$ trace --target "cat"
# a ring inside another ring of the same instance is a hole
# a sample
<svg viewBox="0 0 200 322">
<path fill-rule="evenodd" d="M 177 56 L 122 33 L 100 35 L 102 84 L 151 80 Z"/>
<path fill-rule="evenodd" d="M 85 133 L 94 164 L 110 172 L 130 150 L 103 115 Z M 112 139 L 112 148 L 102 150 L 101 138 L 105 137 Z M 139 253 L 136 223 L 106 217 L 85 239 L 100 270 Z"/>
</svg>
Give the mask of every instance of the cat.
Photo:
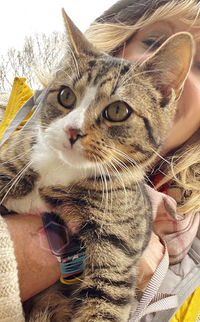
<svg viewBox="0 0 200 322">
<path fill-rule="evenodd" d="M 32 307 L 28 309 L 27 321 L 65 321 L 82 322 L 91 321 L 96 322 L 107 321 L 124 322 L 128 321 L 132 302 L 135 295 L 138 260 L 148 244 L 151 235 L 152 219 L 151 204 L 144 185 L 145 171 L 155 160 L 172 124 L 176 111 L 176 105 L 192 62 L 193 52 L 193 40 L 189 33 L 179 33 L 169 38 L 156 52 L 143 62 L 134 63 L 102 53 L 90 43 L 74 24 L 63 10 L 63 15 L 68 36 L 68 45 L 65 56 L 52 79 L 45 90 L 37 122 L 26 131 L 21 131 L 12 138 L 0 155 L 0 196 L 2 203 L 8 210 L 23 213 L 33 213 L 37 211 L 53 211 L 70 227 L 78 227 L 80 239 L 84 245 L 86 257 L 83 274 L 78 285 L 72 286 L 73 290 L 68 298 L 61 294 L 70 291 L 69 286 L 58 283 L 31 300 Z"/>
</svg>

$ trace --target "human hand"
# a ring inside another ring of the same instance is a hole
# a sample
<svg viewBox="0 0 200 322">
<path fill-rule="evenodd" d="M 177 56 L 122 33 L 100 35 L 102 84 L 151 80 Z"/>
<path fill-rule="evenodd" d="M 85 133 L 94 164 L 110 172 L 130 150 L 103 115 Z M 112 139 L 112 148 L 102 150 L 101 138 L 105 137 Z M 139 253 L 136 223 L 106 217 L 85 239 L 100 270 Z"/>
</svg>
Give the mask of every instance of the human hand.
<svg viewBox="0 0 200 322">
<path fill-rule="evenodd" d="M 138 272 L 139 272 L 137 280 L 137 288 L 142 291 L 146 290 L 147 285 L 154 273 L 159 264 L 163 257 L 164 251 L 164 247 L 160 240 L 160 238 L 154 233 L 152 233 L 150 241 L 142 256 L 139 261 L 138 268 Z"/>
<path fill-rule="evenodd" d="M 199 226 L 200 216 L 198 212 L 192 211 L 186 214 L 181 215 L 177 213 L 176 207 L 177 207 L 176 201 L 168 195 L 162 193 L 155 190 L 148 186 L 145 187 L 151 200 L 152 208 L 153 222 L 152 235 L 150 241 L 139 262 L 138 277 L 137 285 L 138 289 L 144 291 L 147 285 L 150 280 L 163 257 L 164 251 L 164 247 L 161 240 L 165 241 L 169 256 L 169 263 L 174 264 L 181 261 L 187 253 L 193 240 L 195 237 Z"/>
<path fill-rule="evenodd" d="M 137 288 L 143 291 L 146 289 L 147 285 L 150 280 L 163 257 L 164 253 L 164 246 L 159 236 L 152 232 L 151 238 L 148 245 L 139 261 L 138 268 L 138 273 L 139 271 L 137 282 Z M 153 224 L 153 228 L 157 227 L 156 231 L 159 235 L 159 225 L 156 223 L 161 221 L 159 220 L 164 218 L 165 227 L 168 223 L 168 222 L 173 220 L 173 217 L 176 218 L 176 202 L 170 197 L 162 193 L 158 192 L 152 188 L 146 185 L 146 189 L 151 201 L 152 207 Z"/>
</svg>

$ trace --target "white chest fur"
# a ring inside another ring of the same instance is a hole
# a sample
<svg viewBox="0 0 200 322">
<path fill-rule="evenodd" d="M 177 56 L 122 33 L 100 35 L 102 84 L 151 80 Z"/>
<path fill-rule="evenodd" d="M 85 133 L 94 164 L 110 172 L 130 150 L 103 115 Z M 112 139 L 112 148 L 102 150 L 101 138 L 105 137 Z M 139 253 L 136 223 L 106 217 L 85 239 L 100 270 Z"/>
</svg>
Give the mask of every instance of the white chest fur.
<svg viewBox="0 0 200 322">
<path fill-rule="evenodd" d="M 35 149 L 32 156 L 32 162 L 31 167 L 40 175 L 40 179 L 36 183 L 33 191 L 26 196 L 22 198 L 18 199 L 9 198 L 5 205 L 7 209 L 15 211 L 19 213 L 38 213 L 50 210 L 40 197 L 38 189 L 39 187 L 54 186 L 59 185 L 67 187 L 72 183 L 79 181 L 87 177 L 91 173 L 91 169 L 81 167 L 79 168 L 71 166 L 66 163 L 59 158 L 57 153 L 45 146 L 41 150 L 41 146 Z"/>
</svg>

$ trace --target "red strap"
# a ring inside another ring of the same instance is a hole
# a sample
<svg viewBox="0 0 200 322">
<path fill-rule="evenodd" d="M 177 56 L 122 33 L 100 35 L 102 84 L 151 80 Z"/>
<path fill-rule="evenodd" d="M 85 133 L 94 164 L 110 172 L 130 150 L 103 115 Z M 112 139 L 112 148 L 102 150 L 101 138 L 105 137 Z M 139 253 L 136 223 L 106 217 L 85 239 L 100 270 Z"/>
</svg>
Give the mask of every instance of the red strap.
<svg viewBox="0 0 200 322">
<path fill-rule="evenodd" d="M 159 184 L 159 183 L 164 177 L 164 175 L 160 173 L 158 173 L 156 174 L 151 176 L 150 179 L 152 182 L 154 187 Z M 164 184 L 158 188 L 156 190 L 162 193 L 167 194 L 167 191 L 169 187 L 169 185 L 170 184 L 166 183 Z"/>
</svg>

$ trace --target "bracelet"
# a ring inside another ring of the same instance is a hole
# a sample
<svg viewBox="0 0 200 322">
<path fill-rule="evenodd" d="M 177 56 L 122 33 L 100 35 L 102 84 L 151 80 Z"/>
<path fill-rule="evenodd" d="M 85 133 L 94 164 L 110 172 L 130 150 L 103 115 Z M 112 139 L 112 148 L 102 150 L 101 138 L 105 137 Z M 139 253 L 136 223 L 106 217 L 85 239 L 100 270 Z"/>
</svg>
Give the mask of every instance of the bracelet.
<svg viewBox="0 0 200 322">
<path fill-rule="evenodd" d="M 73 284 L 79 281 L 82 276 L 82 274 L 84 267 L 84 262 L 86 258 L 84 252 L 82 252 L 72 257 L 72 259 L 70 255 L 68 258 L 62 258 L 60 262 L 60 266 L 61 274 L 60 281 L 64 284 Z"/>
<path fill-rule="evenodd" d="M 42 219 L 47 238 L 52 254 L 57 257 L 58 261 L 59 261 L 61 274 L 60 281 L 61 283 L 70 285 L 79 282 L 83 272 L 85 259 L 86 259 L 84 246 L 80 240 L 77 235 L 73 235 L 71 231 L 64 222 L 59 216 L 58 214 L 51 212 L 44 212 Z"/>
</svg>

